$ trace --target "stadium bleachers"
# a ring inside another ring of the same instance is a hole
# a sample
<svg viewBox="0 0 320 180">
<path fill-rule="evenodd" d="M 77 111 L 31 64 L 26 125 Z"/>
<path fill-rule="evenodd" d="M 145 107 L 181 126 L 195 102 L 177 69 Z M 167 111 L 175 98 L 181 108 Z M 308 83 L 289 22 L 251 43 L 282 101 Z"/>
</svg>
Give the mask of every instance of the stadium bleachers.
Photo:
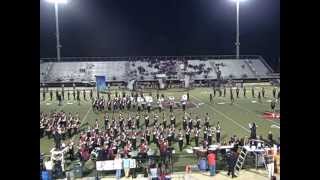
<svg viewBox="0 0 320 180">
<path fill-rule="evenodd" d="M 223 78 L 228 79 L 231 77 L 237 79 L 256 78 L 267 77 L 273 71 L 263 63 L 261 59 L 244 59 L 239 60 L 233 59 L 206 59 L 202 60 L 198 59 L 188 60 L 186 71 L 182 70 L 180 66 L 185 62 L 182 60 L 178 61 L 164 60 L 150 60 L 120 61 L 115 60 L 105 61 L 79 61 L 57 62 L 44 62 L 40 63 L 40 81 L 49 83 L 60 82 L 94 82 L 96 75 L 106 76 L 106 81 L 119 81 L 128 82 L 131 80 L 142 80 L 147 81 L 156 80 L 155 76 L 159 74 L 164 74 L 171 79 L 184 79 L 184 71 L 192 75 L 192 79 L 196 80 L 213 79 L 217 79 L 217 73 L 219 69 Z"/>
<path fill-rule="evenodd" d="M 228 59 L 224 60 L 212 60 L 215 64 L 216 65 L 218 64 L 221 74 L 224 79 L 228 79 L 231 75 L 234 78 L 244 78 L 244 74 L 245 75 L 248 77 L 253 77 L 254 75 L 250 68 L 245 62 L 245 60 L 231 60 Z"/>
</svg>

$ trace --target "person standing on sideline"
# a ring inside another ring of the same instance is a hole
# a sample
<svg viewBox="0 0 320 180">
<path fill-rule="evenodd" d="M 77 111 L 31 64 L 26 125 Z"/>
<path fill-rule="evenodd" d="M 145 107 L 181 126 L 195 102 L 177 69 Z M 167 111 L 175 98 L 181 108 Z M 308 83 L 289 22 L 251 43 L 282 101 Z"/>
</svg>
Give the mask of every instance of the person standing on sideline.
<svg viewBox="0 0 320 180">
<path fill-rule="evenodd" d="M 226 87 L 224 86 L 223 96 L 225 97 L 226 95 Z M 220 95 L 221 97 L 221 92 Z"/>
<path fill-rule="evenodd" d="M 42 93 L 43 97 L 43 101 L 45 101 L 46 93 L 43 87 L 43 92 Z"/>
<path fill-rule="evenodd" d="M 263 86 L 262 89 L 262 97 L 265 98 L 265 90 Z"/>
<path fill-rule="evenodd" d="M 216 172 L 216 167 L 215 169 L 216 165 L 216 156 L 214 152 L 213 151 L 209 151 L 209 153 L 207 157 L 208 161 L 209 171 L 210 169 L 210 176 L 215 176 Z"/>
<path fill-rule="evenodd" d="M 210 95 L 210 102 L 212 102 L 213 98 L 211 92 Z"/>
<path fill-rule="evenodd" d="M 238 99 L 239 97 L 239 87 L 237 87 L 236 90 L 236 95 Z"/>
<path fill-rule="evenodd" d="M 86 100 L 86 92 L 84 88 L 83 91 L 83 99 Z"/>
<path fill-rule="evenodd" d="M 256 139 L 256 126 L 254 122 L 251 124 L 249 124 L 249 127 L 251 131 L 250 135 L 250 139 Z"/>
<path fill-rule="evenodd" d="M 179 150 L 182 151 L 183 143 L 183 137 L 181 129 L 180 128 L 178 137 L 179 145 Z"/>
<path fill-rule="evenodd" d="M 52 101 L 53 95 L 53 93 L 51 89 L 50 91 L 50 101 Z"/>
<path fill-rule="evenodd" d="M 246 97 L 246 88 L 247 87 L 243 86 L 243 96 Z"/>
<path fill-rule="evenodd" d="M 253 86 L 251 90 L 252 94 L 252 98 L 256 98 L 255 97 L 254 87 Z"/>
<path fill-rule="evenodd" d="M 123 160 L 123 167 L 125 175 L 125 177 L 129 177 L 130 167 L 130 158 L 129 160 L 126 153 Z"/>
<path fill-rule="evenodd" d="M 276 87 L 274 87 L 273 90 L 273 98 L 276 98 Z"/>
<path fill-rule="evenodd" d="M 220 143 L 221 132 L 221 128 L 218 120 L 216 127 L 216 142 L 219 143 Z"/>
<path fill-rule="evenodd" d="M 121 158 L 120 155 L 121 154 L 117 154 L 114 160 L 114 168 L 116 171 L 116 179 L 119 180 L 121 176 L 122 163 L 123 163 Z"/>
<path fill-rule="evenodd" d="M 70 91 L 68 90 L 67 92 L 68 100 L 70 100 Z"/>
</svg>

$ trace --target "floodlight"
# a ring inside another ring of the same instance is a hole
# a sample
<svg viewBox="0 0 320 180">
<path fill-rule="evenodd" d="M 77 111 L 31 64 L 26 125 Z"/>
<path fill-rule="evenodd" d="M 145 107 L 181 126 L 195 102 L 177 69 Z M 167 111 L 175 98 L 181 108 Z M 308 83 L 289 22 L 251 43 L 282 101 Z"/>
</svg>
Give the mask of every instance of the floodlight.
<svg viewBox="0 0 320 180">
<path fill-rule="evenodd" d="M 57 4 L 55 3 L 60 4 L 65 4 L 69 1 L 65 0 L 46 0 L 47 2 Z"/>
</svg>

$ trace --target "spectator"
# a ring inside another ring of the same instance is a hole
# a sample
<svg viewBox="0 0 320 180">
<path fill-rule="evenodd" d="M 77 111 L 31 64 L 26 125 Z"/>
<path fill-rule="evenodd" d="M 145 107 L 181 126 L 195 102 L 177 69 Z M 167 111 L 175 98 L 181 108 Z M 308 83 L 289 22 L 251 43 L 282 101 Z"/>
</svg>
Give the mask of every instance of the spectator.
<svg viewBox="0 0 320 180">
<path fill-rule="evenodd" d="M 159 179 L 158 176 L 158 169 L 156 165 L 152 165 L 150 168 L 150 172 L 151 180 L 158 180 Z"/>
<path fill-rule="evenodd" d="M 215 176 L 216 172 L 215 173 L 216 165 L 216 154 L 213 152 L 209 152 L 208 157 L 207 155 L 209 170 L 210 168 L 210 176 Z"/>
<path fill-rule="evenodd" d="M 116 179 L 119 180 L 121 176 L 122 162 L 122 158 L 121 160 L 120 154 L 117 154 L 115 159 L 114 160 L 114 167 L 116 170 Z"/>
<path fill-rule="evenodd" d="M 125 155 L 123 161 L 123 166 L 125 174 L 125 177 L 129 177 L 130 165 L 130 159 L 128 159 L 127 155 Z"/>
</svg>

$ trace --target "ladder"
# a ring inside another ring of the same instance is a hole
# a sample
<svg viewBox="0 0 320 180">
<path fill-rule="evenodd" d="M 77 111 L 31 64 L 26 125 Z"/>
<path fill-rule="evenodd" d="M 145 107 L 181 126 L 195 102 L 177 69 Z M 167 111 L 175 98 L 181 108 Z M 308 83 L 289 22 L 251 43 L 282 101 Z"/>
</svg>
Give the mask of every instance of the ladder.
<svg viewBox="0 0 320 180">
<path fill-rule="evenodd" d="M 240 170 L 241 170 L 248 152 L 244 147 L 241 147 L 241 150 L 237 160 L 236 164 L 234 168 L 234 172 L 236 176 L 239 176 Z"/>
</svg>

